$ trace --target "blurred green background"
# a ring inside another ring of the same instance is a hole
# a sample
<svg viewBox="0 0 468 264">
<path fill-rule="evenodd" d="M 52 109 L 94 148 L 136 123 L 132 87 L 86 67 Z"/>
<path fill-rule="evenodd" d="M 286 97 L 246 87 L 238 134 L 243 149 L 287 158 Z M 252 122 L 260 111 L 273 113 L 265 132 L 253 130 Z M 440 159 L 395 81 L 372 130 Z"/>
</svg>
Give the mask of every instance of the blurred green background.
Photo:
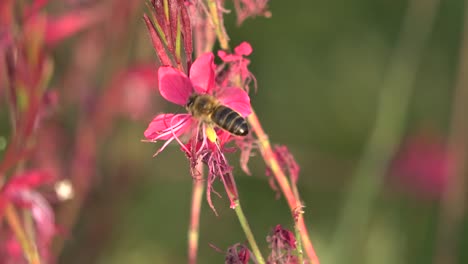
<svg viewBox="0 0 468 264">
<path fill-rule="evenodd" d="M 374 126 L 379 107 L 379 99 L 401 38 L 400 34 L 409 1 L 397 0 L 321 0 L 303 1 L 272 1 L 269 6 L 273 17 L 249 19 L 240 27 L 236 26 L 234 12 L 224 16 L 232 47 L 243 41 L 251 42 L 254 51 L 251 57 L 251 70 L 258 80 L 258 92 L 251 94 L 252 104 L 272 142 L 287 145 L 301 166 L 299 187 L 306 211 L 305 216 L 312 239 L 322 263 L 433 263 L 436 254 L 441 203 L 439 196 L 428 198 L 412 185 L 407 186 L 391 179 L 393 172 L 367 176 L 382 179 L 382 184 L 361 187 L 375 193 L 364 230 L 349 230 L 351 237 L 336 233 L 339 224 L 348 220 L 342 210 L 350 192 L 360 193 L 360 185 L 353 184 L 359 164 Z M 187 256 L 187 230 L 189 219 L 192 181 L 187 160 L 176 145 L 172 145 L 156 158 L 151 157 L 160 145 L 139 142 L 150 119 L 135 121 L 122 118 L 100 145 L 97 174 L 75 229 L 67 241 L 60 263 L 185 263 Z M 417 59 L 414 72 L 407 72 L 415 79 L 408 87 L 413 90 L 408 107 L 401 122 L 403 142 L 407 135 L 431 134 L 445 142 L 449 133 L 452 98 L 458 72 L 459 52 L 463 29 L 464 3 L 460 0 L 443 0 L 437 8 L 431 33 L 418 51 L 421 56 L 403 56 L 402 65 L 406 65 L 404 59 Z M 258 152 L 250 161 L 252 176 L 245 175 L 238 167 L 238 153 L 230 155 L 244 209 L 263 252 L 268 252 L 265 238 L 276 224 L 289 228 L 293 227 L 288 208 L 283 198 L 277 200 L 265 174 L 265 167 Z M 227 197 L 213 199 L 220 216 L 216 216 L 203 200 L 200 236 L 199 263 L 223 263 L 225 256 L 209 245 L 225 250 L 229 246 L 246 240 Z M 142 3 L 130 20 L 127 44 L 109 44 L 123 47 L 118 54 L 105 54 L 95 76 L 97 87 L 108 79 L 114 69 L 105 61 L 116 56 L 123 56 L 121 65 L 157 61 L 140 15 L 144 12 Z M 455 253 L 460 256 L 455 263 L 468 263 L 467 219 L 465 214 L 457 233 Z M 74 44 L 73 40 L 55 49 L 56 76 L 60 76 L 62 67 L 66 68 Z M 174 106 L 165 105 L 158 99 L 159 111 L 182 111 Z M 406 75 L 389 84 L 390 87 L 404 85 Z M 418 6 L 423 9 L 433 1 L 418 0 Z M 74 127 L 73 117 L 63 116 L 69 126 Z M 335 251 L 340 241 L 347 241 L 343 249 Z M 215 188 L 223 195 L 223 187 L 218 183 Z M 395 104 L 395 111 L 399 112 L 401 105 Z M 393 95 L 400 102 L 398 93 Z"/>
</svg>

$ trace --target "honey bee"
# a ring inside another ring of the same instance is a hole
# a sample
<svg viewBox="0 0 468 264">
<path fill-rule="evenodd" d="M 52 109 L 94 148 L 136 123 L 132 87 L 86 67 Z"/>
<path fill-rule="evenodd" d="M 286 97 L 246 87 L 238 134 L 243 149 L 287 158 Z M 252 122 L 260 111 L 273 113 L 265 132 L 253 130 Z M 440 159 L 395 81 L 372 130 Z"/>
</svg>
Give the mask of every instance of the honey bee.
<svg viewBox="0 0 468 264">
<path fill-rule="evenodd" d="M 214 96 L 206 94 L 201 95 L 197 94 L 190 95 L 190 97 L 186 106 L 187 111 L 194 117 L 208 124 L 215 124 L 220 128 L 236 136 L 244 136 L 248 134 L 248 126 L 246 120 L 240 114 L 228 107 L 223 105 Z"/>
</svg>

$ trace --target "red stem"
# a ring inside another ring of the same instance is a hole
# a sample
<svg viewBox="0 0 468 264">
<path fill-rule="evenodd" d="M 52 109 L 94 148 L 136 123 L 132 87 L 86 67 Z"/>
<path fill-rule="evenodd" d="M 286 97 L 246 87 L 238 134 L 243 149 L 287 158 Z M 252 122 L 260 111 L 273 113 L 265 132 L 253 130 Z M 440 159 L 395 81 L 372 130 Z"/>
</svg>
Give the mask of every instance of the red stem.
<svg viewBox="0 0 468 264">
<path fill-rule="evenodd" d="M 188 264 L 196 264 L 197 260 L 197 256 L 199 236 L 199 230 L 200 214 L 202 202 L 203 193 L 204 189 L 204 182 L 202 178 L 197 178 L 193 179 L 192 195 L 191 214 L 188 233 Z M 199 163 L 197 166 L 197 171 L 203 172 L 203 164 Z"/>
<path fill-rule="evenodd" d="M 286 199 L 291 210 L 291 212 L 296 222 L 297 227 L 301 235 L 301 239 L 303 243 L 303 247 L 306 253 L 313 264 L 320 264 L 319 260 L 316 254 L 307 230 L 304 219 L 303 214 L 298 212 L 303 207 L 301 202 L 296 197 L 283 170 L 280 167 L 267 136 L 262 127 L 254 111 L 248 118 L 251 127 L 256 134 L 259 142 L 261 153 L 267 165 L 271 170 Z"/>
</svg>

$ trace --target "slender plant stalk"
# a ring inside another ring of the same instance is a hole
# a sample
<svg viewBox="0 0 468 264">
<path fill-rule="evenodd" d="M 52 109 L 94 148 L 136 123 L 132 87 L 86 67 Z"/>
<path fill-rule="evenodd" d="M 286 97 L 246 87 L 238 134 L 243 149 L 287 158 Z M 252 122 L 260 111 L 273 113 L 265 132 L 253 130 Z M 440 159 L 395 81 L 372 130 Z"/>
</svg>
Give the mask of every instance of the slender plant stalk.
<svg viewBox="0 0 468 264">
<path fill-rule="evenodd" d="M 219 17 L 218 11 L 220 8 L 217 4 L 217 0 L 208 0 L 208 8 L 211 15 L 212 21 L 214 25 L 216 34 L 218 38 L 220 45 L 223 50 L 228 50 L 229 48 L 229 40 L 222 27 Z"/>
<path fill-rule="evenodd" d="M 253 130 L 256 134 L 259 142 L 262 155 L 265 161 L 273 173 L 285 196 L 295 221 L 295 226 L 301 236 L 296 239 L 302 240 L 307 254 L 312 263 L 313 264 L 318 264 L 320 263 L 308 234 L 302 213 L 296 213 L 303 207 L 301 202 L 296 197 L 289 183 L 288 179 L 283 171 L 280 167 L 267 136 L 262 127 L 255 113 L 252 108 L 252 114 L 247 118 Z M 218 15 L 216 1 L 212 0 L 208 0 L 208 4 L 214 26 L 221 48 L 225 50 L 229 50 L 229 39 L 222 29 Z M 240 205 L 238 210 L 236 206 L 236 212 L 241 211 Z M 256 256 L 255 249 L 250 243 Z M 298 250 L 299 251 L 302 258 L 302 250 Z M 298 244 L 302 246 L 302 242 Z M 260 255 L 259 250 L 257 255 Z"/>
<path fill-rule="evenodd" d="M 200 213 L 202 204 L 202 200 L 204 188 L 204 182 L 202 176 L 198 179 L 193 179 L 191 206 L 191 214 L 188 233 L 188 263 L 193 264 L 197 263 L 197 256 L 199 240 L 199 231 Z M 203 163 L 199 163 L 197 166 L 197 171 L 201 172 L 201 175 L 203 175 Z"/>
<path fill-rule="evenodd" d="M 299 226 L 297 221 L 296 220 L 294 226 L 296 239 L 297 243 L 296 248 L 298 256 L 299 263 L 304 263 L 303 256 L 302 237 Z M 296 201 L 301 201 L 298 190 L 296 184 L 292 184 L 292 190 L 294 194 Z M 297 210 L 296 214 L 303 214 L 302 208 L 298 208 L 298 212 Z"/>
<path fill-rule="evenodd" d="M 254 255 L 256 259 L 258 264 L 265 264 L 265 261 L 261 253 L 254 237 L 247 220 L 244 214 L 239 201 L 238 199 L 234 201 L 235 211 L 241 225 Z"/>
<path fill-rule="evenodd" d="M 266 163 L 271 170 L 287 201 L 296 223 L 297 228 L 301 236 L 297 238 L 302 240 L 305 252 L 313 264 L 318 264 L 320 263 L 315 251 L 307 230 L 302 212 L 298 213 L 298 211 L 303 207 L 301 202 L 297 199 L 285 174 L 281 168 L 271 147 L 268 137 L 264 131 L 254 110 L 248 118 L 249 123 L 253 131 L 256 133 L 260 147 L 261 153 Z"/>
<path fill-rule="evenodd" d="M 408 107 L 413 90 L 413 86 L 417 70 L 422 57 L 422 51 L 431 31 L 439 0 L 412 0 L 409 4 L 394 53 L 389 64 L 388 71 L 384 77 L 378 100 L 375 123 L 374 127 L 365 146 L 363 154 L 354 175 L 349 191 L 344 200 L 344 204 L 332 242 L 326 261 L 330 263 L 346 263 L 353 256 L 353 252 L 360 238 L 365 231 L 368 224 L 372 208 L 381 188 L 383 176 L 387 169 L 390 160 L 401 138 Z"/>
<path fill-rule="evenodd" d="M 30 264 L 39 264 L 41 263 L 39 255 L 37 248 L 34 243 L 27 235 L 21 224 L 18 214 L 15 209 L 11 204 L 8 204 L 5 209 L 5 213 L 6 219 L 11 228 L 12 229 L 22 248 L 26 258 Z"/>
<path fill-rule="evenodd" d="M 466 178 L 468 155 L 467 151 L 468 145 L 467 134 L 468 136 L 468 121 L 466 117 L 468 110 L 468 75 L 466 74 L 468 71 L 468 1 L 465 2 L 464 25 L 462 29 L 462 42 L 460 48 L 460 59 L 458 73 L 458 77 L 453 98 L 452 112 L 450 132 L 448 146 L 449 153 L 453 155 L 453 170 L 448 178 L 447 186 L 444 192 L 441 203 L 441 209 L 439 217 L 439 223 L 437 244 L 435 258 L 435 263 L 446 264 L 458 263 L 455 250 L 460 247 L 456 244 L 459 241 L 460 225 L 465 212 L 466 190 Z"/>
<path fill-rule="evenodd" d="M 298 256 L 298 262 L 299 264 L 303 264 L 304 262 L 303 254 L 302 241 L 301 237 L 302 237 L 299 229 L 297 225 L 296 224 L 294 225 L 296 240 L 296 249 Z"/>
</svg>

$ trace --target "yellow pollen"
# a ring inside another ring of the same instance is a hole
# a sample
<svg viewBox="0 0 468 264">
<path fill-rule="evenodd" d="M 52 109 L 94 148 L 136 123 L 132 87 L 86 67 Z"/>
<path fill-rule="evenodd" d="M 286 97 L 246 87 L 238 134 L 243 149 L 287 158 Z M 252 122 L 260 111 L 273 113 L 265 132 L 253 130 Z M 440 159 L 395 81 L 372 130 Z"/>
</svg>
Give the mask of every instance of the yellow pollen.
<svg viewBox="0 0 468 264">
<path fill-rule="evenodd" d="M 213 127 L 211 126 L 206 126 L 206 135 L 209 140 L 214 143 L 215 143 L 217 139 L 217 135 Z"/>
</svg>

